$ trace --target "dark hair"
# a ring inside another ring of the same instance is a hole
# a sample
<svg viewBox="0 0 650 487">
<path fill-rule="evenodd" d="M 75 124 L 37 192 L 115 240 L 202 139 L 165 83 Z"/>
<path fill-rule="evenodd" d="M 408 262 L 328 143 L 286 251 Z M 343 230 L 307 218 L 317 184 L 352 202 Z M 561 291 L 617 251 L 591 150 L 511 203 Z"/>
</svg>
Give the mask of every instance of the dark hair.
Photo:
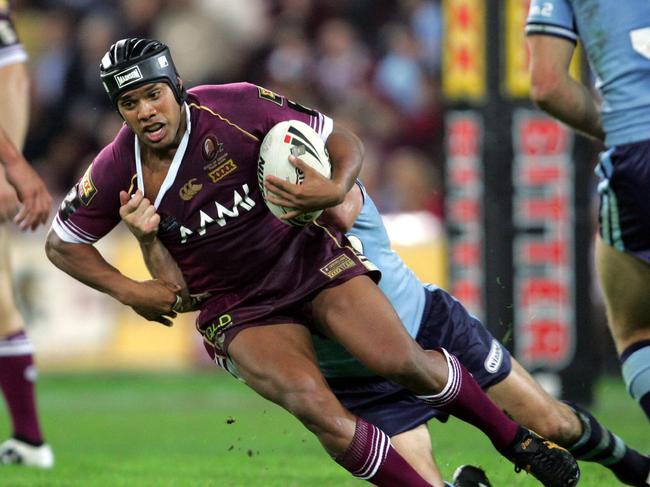
<svg viewBox="0 0 650 487">
<path fill-rule="evenodd" d="M 113 104 L 117 107 L 117 100 L 122 93 L 143 84 L 157 82 L 167 82 L 180 105 L 185 100 L 186 92 L 178 80 L 178 75 L 168 47 L 157 40 L 134 38 L 120 40 L 113 44 L 101 60 L 100 69 L 100 78 L 107 93 Z"/>
</svg>

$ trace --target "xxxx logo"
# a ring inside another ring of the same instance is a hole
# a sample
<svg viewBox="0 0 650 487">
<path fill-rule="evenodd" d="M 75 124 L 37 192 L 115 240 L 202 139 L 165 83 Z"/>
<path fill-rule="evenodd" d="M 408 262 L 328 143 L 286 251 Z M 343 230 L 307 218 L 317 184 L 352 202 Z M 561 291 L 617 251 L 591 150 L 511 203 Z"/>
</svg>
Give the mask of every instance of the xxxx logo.
<svg viewBox="0 0 650 487">
<path fill-rule="evenodd" d="M 179 194 L 180 198 L 185 201 L 189 201 L 202 189 L 203 185 L 196 182 L 198 180 L 195 178 L 193 178 L 183 185 L 184 186 L 180 189 Z"/>
</svg>

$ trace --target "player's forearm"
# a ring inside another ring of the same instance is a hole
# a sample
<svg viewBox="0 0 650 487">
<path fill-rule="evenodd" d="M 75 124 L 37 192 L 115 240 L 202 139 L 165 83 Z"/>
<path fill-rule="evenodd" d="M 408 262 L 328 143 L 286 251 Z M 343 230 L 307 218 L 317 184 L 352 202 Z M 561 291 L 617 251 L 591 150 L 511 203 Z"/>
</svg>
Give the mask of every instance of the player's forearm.
<svg viewBox="0 0 650 487">
<path fill-rule="evenodd" d="M 139 242 L 146 266 L 152 277 L 171 284 L 175 284 L 181 287 L 183 299 L 189 297 L 189 293 L 187 285 L 180 269 L 175 261 L 169 252 L 156 237 L 152 242 L 148 243 Z"/>
<path fill-rule="evenodd" d="M 556 118 L 583 133 L 599 140 L 604 140 L 605 135 L 603 129 L 601 119 L 596 101 L 589 89 L 585 86 L 575 81 L 568 74 L 562 80 L 550 88 L 537 88 L 533 86 L 531 96 L 536 105 Z"/>
<path fill-rule="evenodd" d="M 352 133 L 348 131 L 339 129 L 335 129 L 332 134 L 328 137 L 326 145 L 332 164 L 332 180 L 336 183 L 340 190 L 339 198 L 337 203 L 341 203 L 354 184 L 359 174 L 362 164 L 364 151 L 362 142 Z"/>
<path fill-rule="evenodd" d="M 83 283 L 101 292 L 106 293 L 124 304 L 128 304 L 135 282 L 122 274 L 104 259 L 94 246 L 87 244 L 80 244 L 64 242 L 51 230 L 46 241 L 46 255 L 53 264 L 66 273 Z"/>
<path fill-rule="evenodd" d="M 26 164 L 24 158 L 10 139 L 8 135 L 4 130 L 0 128 L 0 163 L 6 166 L 21 164 Z"/>
</svg>

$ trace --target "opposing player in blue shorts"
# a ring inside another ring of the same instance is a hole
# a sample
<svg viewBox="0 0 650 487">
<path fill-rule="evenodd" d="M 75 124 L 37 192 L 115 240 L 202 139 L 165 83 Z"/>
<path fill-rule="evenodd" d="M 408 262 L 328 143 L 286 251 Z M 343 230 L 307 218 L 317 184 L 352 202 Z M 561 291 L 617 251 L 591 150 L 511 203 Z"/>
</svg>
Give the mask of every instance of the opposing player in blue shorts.
<svg viewBox="0 0 650 487">
<path fill-rule="evenodd" d="M 485 432 L 498 451 L 551 487 L 575 486 L 579 477 L 578 465 L 568 452 L 515 423 L 488 398 L 458 359 L 442 349 L 425 351 L 404 329 L 387 299 L 373 281 L 379 273 L 369 268 L 336 227 L 316 223 L 301 227 L 288 226 L 276 219 L 264 204 L 257 176 L 257 158 L 262 138 L 279 122 L 296 118 L 310 125 L 325 142 L 333 163 L 333 179 L 306 177 L 298 193 L 285 192 L 296 199 L 299 212 L 338 205 L 353 186 L 362 162 L 362 144 L 354 135 L 336 126 L 330 118 L 249 83 L 194 87 L 186 91 L 175 68 L 169 48 L 156 40 L 126 38 L 112 45 L 101 61 L 100 76 L 107 94 L 126 123 L 111 143 L 103 149 L 62 203 L 46 242 L 46 254 L 55 265 L 79 280 L 120 300 L 145 316 L 172 314 L 180 282 L 134 281 L 124 276 L 104 259 L 93 243 L 111 231 L 124 217 L 144 216 L 157 221 L 154 234 L 139 239 L 147 245 L 154 239 L 176 262 L 189 292 L 203 294 L 197 324 L 206 344 L 216 353 L 230 358 L 251 388 L 286 409 L 314 433 L 330 455 L 354 476 L 385 486 L 430 486 L 396 451 L 383 431 L 344 408 L 326 385 L 314 355 L 310 330 L 319 330 L 338 341 L 368 368 L 414 391 L 424 403 L 465 420 Z M 283 181 L 266 179 L 282 195 Z"/>
<path fill-rule="evenodd" d="M 442 289 L 429 285 L 423 285 L 392 249 L 381 217 L 362 185 L 358 183 L 347 196 L 343 204 L 326 210 L 325 217 L 345 232 L 354 246 L 383 272 L 380 287 L 392 303 L 407 331 L 424 348 L 442 347 L 457 356 L 497 405 L 506 411 L 518 422 L 568 449 L 578 459 L 600 463 L 608 468 L 626 485 L 646 487 L 650 469 L 650 459 L 631 448 L 597 421 L 590 413 L 579 406 L 558 401 L 545 392 L 477 318 L 470 315 L 460 303 Z M 430 454 L 430 442 L 424 425 L 430 418 L 442 416 L 426 408 L 417 398 L 402 387 L 374 375 L 353 358 L 339 344 L 315 335 L 314 342 L 321 369 L 336 396 L 350 410 L 376 425 L 389 434 L 398 451 L 430 481 L 442 482 Z"/>
<path fill-rule="evenodd" d="M 545 111 L 582 132 L 605 142 L 607 149 L 601 154 L 597 170 L 600 181 L 598 188 L 600 196 L 599 235 L 596 245 L 596 267 L 605 298 L 609 326 L 622 364 L 623 377 L 629 392 L 650 419 L 650 274 L 650 157 L 650 10 L 650 2 L 643 0 L 627 0 L 623 2 L 612 0 L 532 0 L 526 30 L 531 56 L 532 99 Z M 596 85 L 602 96 L 602 102 L 587 88 L 571 78 L 568 73 L 569 64 L 578 39 L 583 44 L 592 68 L 598 79 Z"/>
</svg>

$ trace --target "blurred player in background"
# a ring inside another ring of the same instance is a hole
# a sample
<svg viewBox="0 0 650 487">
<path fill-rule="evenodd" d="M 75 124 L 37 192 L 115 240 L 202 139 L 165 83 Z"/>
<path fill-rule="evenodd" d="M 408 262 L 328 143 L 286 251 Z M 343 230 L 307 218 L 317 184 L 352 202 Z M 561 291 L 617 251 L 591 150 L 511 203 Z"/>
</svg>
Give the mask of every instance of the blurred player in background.
<svg viewBox="0 0 650 487">
<path fill-rule="evenodd" d="M 650 2 L 643 0 L 630 0 L 623 3 L 612 0 L 579 1 L 573 0 L 532 0 L 526 30 L 531 56 L 532 99 L 544 110 L 583 133 L 604 141 L 607 148 L 600 156 L 597 172 L 600 179 L 598 190 L 600 195 L 599 234 L 596 245 L 596 267 L 605 298 L 609 325 L 622 365 L 623 376 L 629 392 L 650 419 L 650 202 L 647 192 L 650 187 L 650 33 Z M 578 39 L 582 42 L 593 70 L 598 78 L 597 85 L 603 97 L 601 106 L 590 90 L 569 76 L 569 64 Z"/>
<path fill-rule="evenodd" d="M 27 132 L 29 105 L 29 80 L 25 63 L 27 56 L 17 37 L 11 20 L 8 1 L 0 1 L 0 162 L 0 222 L 14 221 L 22 230 L 33 229 L 46 222 L 51 208 L 51 198 L 43 182 L 20 153 Z M 13 432 L 11 438 L 0 445 L 0 464 L 14 463 L 45 468 L 51 467 L 54 461 L 51 449 L 44 441 L 38 419 L 34 387 L 36 376 L 32 345 L 26 334 L 24 321 L 16 306 L 13 294 L 10 264 L 8 230 L 6 225 L 0 225 L 0 386 L 10 413 Z"/>
<path fill-rule="evenodd" d="M 197 323 L 206 343 L 216 354 L 230 357 L 251 389 L 288 410 L 315 434 L 328 453 L 351 474 L 379 485 L 430 486 L 394 449 L 385 433 L 343 408 L 328 387 L 317 366 L 308 324 L 318 324 L 322 332 L 334 337 L 377 374 L 387 376 L 417 393 L 422 400 L 481 429 L 504 456 L 552 486 L 575 486 L 580 472 L 570 453 L 520 427 L 493 404 L 458 360 L 443 350 L 425 351 L 406 333 L 392 307 L 372 280 L 379 273 L 368 268 L 337 229 L 316 224 L 303 227 L 287 226 L 272 215 L 264 203 L 258 183 L 257 159 L 262 138 L 279 121 L 295 119 L 308 123 L 326 141 L 334 170 L 332 179 L 310 177 L 299 188 L 265 180 L 282 199 L 290 198 L 296 214 L 341 203 L 354 183 L 362 162 L 362 144 L 352 133 L 336 128 L 330 118 L 294 103 L 268 90 L 246 83 L 198 87 L 185 91 L 166 45 L 146 39 L 124 39 L 113 44 L 100 63 L 101 80 L 113 104 L 126 123 L 113 142 L 103 149 L 64 201 L 49 233 L 45 250 L 53 263 L 71 276 L 118 299 L 149 319 L 172 316 L 182 278 L 191 292 L 210 295 L 203 300 Z M 174 258 L 183 274 L 172 279 L 133 282 L 105 261 L 93 244 L 116 226 L 122 217 L 155 219 L 155 231 L 138 237 L 145 244 L 156 242 Z"/>
</svg>

